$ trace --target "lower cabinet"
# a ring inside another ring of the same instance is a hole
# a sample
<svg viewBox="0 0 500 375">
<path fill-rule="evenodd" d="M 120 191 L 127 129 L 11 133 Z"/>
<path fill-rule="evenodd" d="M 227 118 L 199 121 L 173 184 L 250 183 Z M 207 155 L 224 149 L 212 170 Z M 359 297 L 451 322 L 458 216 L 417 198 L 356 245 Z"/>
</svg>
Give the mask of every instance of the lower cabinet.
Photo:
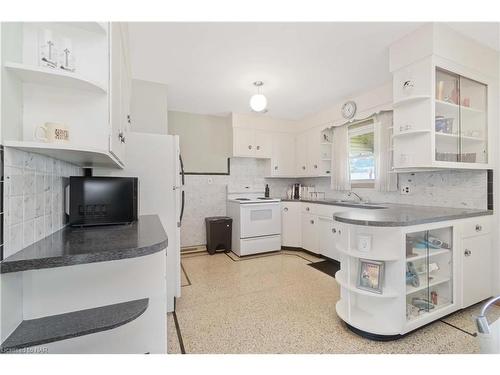
<svg viewBox="0 0 500 375">
<path fill-rule="evenodd" d="M 491 235 L 486 234 L 473 237 L 464 238 L 462 244 L 462 301 L 463 307 L 469 306 L 492 296 L 492 242 Z"/>
<path fill-rule="evenodd" d="M 339 257 L 335 248 L 336 240 L 336 229 L 335 231 L 333 219 L 323 217 L 319 217 L 319 253 L 324 256 L 339 261 Z"/>
<path fill-rule="evenodd" d="M 319 253 L 319 221 L 316 215 L 302 213 L 302 248 L 303 248 L 314 253 Z"/>
<path fill-rule="evenodd" d="M 301 210 L 301 202 L 281 202 L 282 214 L 282 246 L 293 247 L 302 247 L 302 233 Z"/>
</svg>

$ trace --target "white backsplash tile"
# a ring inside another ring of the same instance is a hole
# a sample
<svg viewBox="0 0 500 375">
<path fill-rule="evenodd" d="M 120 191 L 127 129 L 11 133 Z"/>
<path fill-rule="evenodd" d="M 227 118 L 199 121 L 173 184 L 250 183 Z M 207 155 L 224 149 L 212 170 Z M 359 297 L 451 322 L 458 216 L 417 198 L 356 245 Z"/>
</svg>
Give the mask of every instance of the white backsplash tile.
<svg viewBox="0 0 500 375">
<path fill-rule="evenodd" d="M 66 223 L 66 218 L 64 212 L 64 187 L 70 175 L 82 175 L 83 170 L 77 166 L 59 160 L 36 154 L 29 153 L 6 147 L 4 151 L 5 172 L 4 195 L 4 258 L 62 228 Z"/>
<path fill-rule="evenodd" d="M 181 246 L 186 247 L 206 244 L 206 235 L 204 217 L 226 215 L 226 185 L 235 186 L 243 186 L 247 185 L 260 186 L 264 192 L 265 183 L 269 184 L 271 196 L 285 198 L 287 189 L 294 182 L 315 186 L 317 191 L 325 192 L 326 198 L 337 199 L 345 198 L 346 192 L 331 191 L 329 178 L 277 179 L 267 179 L 263 177 L 267 174 L 267 161 L 263 159 L 243 158 L 231 158 L 230 176 L 208 175 L 186 175 L 185 183 L 186 205 L 181 230 Z M 354 189 L 354 191 L 370 201 L 429 206 L 487 209 L 487 172 L 474 170 L 450 170 L 448 171 L 422 172 L 412 174 L 408 173 L 400 174 L 400 180 L 411 178 L 414 185 L 413 194 L 406 196 L 402 195 L 398 192 L 382 193 L 369 189 Z M 212 182 L 208 183 L 209 177 Z"/>
</svg>

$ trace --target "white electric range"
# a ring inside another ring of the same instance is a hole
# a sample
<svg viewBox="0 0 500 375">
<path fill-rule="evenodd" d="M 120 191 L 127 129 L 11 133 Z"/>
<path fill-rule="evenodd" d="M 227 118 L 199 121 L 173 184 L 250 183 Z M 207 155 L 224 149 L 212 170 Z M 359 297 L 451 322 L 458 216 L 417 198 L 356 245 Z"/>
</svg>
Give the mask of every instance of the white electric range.
<svg viewBox="0 0 500 375">
<path fill-rule="evenodd" d="M 264 197 L 264 191 L 248 187 L 237 188 L 232 190 L 228 187 L 227 194 L 227 215 L 233 219 L 232 234 L 232 251 L 239 256 L 250 255 L 260 253 L 281 250 L 281 218 L 280 199 Z"/>
</svg>

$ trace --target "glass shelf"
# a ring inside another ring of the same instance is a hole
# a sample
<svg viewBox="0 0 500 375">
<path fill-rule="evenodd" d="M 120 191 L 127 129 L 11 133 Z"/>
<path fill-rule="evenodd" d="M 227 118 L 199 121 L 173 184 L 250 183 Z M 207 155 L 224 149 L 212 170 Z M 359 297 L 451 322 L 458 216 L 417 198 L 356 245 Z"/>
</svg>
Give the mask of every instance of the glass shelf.
<svg viewBox="0 0 500 375">
<path fill-rule="evenodd" d="M 408 322 L 439 310 L 453 303 L 453 226 L 406 234 L 406 318 Z"/>
</svg>

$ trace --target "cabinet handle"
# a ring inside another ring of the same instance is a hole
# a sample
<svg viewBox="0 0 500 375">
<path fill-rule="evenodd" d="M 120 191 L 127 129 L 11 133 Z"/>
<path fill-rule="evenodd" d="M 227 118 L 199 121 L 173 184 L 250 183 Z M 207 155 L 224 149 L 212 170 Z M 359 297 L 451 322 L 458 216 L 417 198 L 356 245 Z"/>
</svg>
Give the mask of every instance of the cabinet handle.
<svg viewBox="0 0 500 375">
<path fill-rule="evenodd" d="M 130 114 L 128 115 L 127 116 L 127 121 L 130 125 L 131 123 L 131 118 Z"/>
<path fill-rule="evenodd" d="M 332 233 L 336 234 L 335 233 L 337 232 L 336 228 L 332 228 Z"/>
<path fill-rule="evenodd" d="M 316 169 L 319 167 L 315 164 L 314 167 Z"/>
<path fill-rule="evenodd" d="M 310 211 L 310 208 L 308 207 L 306 207 L 306 211 Z"/>
<path fill-rule="evenodd" d="M 476 232 L 480 232 L 482 230 L 482 226 L 478 224 L 477 224 L 475 228 Z"/>
<path fill-rule="evenodd" d="M 302 169 L 305 170 L 307 168 L 304 166 L 302 166 Z"/>
<path fill-rule="evenodd" d="M 464 251 L 464 255 L 467 257 L 469 257 L 471 255 L 471 251 L 467 249 Z"/>
<path fill-rule="evenodd" d="M 310 223 L 313 224 L 314 224 L 314 220 L 310 220 Z"/>
<path fill-rule="evenodd" d="M 260 150 L 260 146 L 256 146 L 256 149 L 259 150 Z"/>
<path fill-rule="evenodd" d="M 288 208 L 286 206 L 284 209 L 284 212 L 288 212 Z"/>
<path fill-rule="evenodd" d="M 274 169 L 277 170 L 278 170 L 278 166 L 275 166 Z"/>
<path fill-rule="evenodd" d="M 251 150 L 252 148 L 252 146 L 250 145 L 248 145 L 248 149 Z"/>
<path fill-rule="evenodd" d="M 407 124 L 405 125 L 400 125 L 400 132 L 408 131 L 412 129 L 412 125 L 411 124 Z"/>
<path fill-rule="evenodd" d="M 123 132 L 121 130 L 118 134 L 118 139 L 119 139 L 121 143 L 125 143 L 125 137 Z"/>
</svg>

